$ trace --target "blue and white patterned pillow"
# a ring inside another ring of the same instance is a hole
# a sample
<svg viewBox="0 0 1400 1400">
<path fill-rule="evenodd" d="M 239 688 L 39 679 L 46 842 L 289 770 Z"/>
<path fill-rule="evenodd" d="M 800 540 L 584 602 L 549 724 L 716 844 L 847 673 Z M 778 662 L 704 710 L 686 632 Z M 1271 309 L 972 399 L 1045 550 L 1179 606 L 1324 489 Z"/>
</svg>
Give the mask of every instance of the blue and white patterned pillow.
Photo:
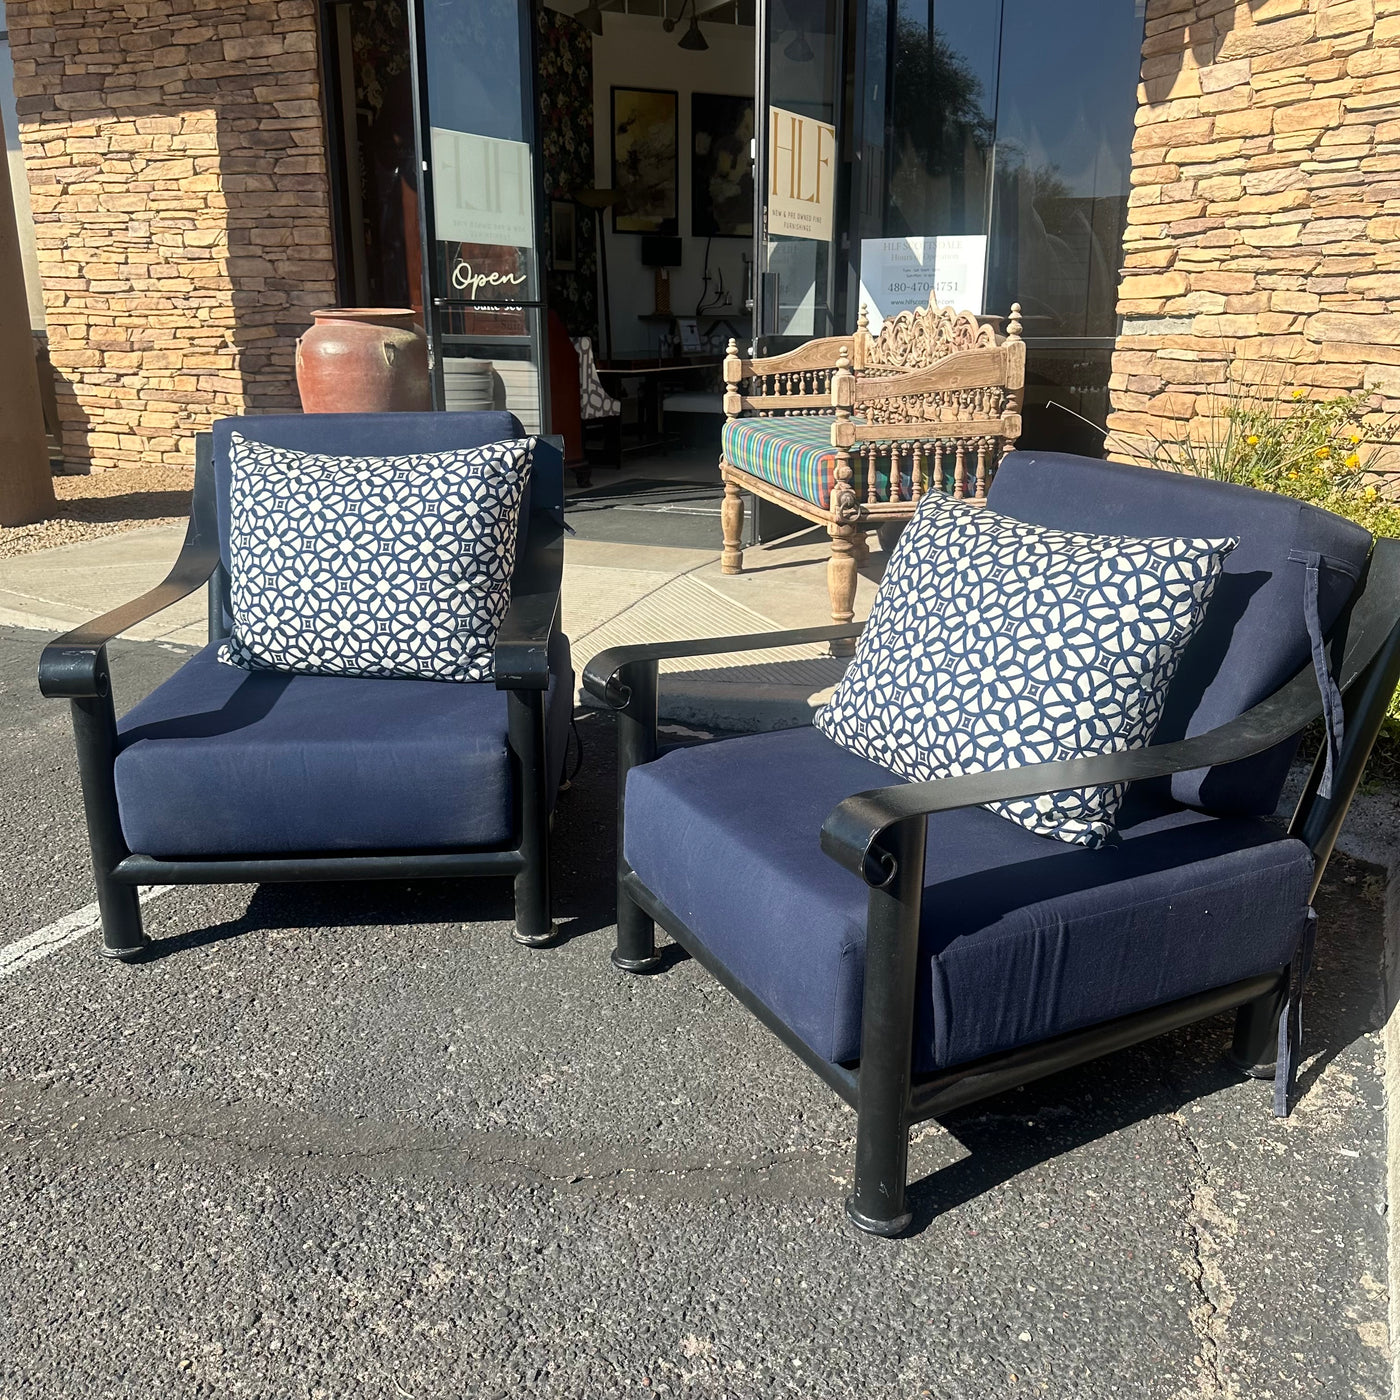
<svg viewBox="0 0 1400 1400">
<path fill-rule="evenodd" d="M 509 604 L 519 509 L 537 438 L 527 438 L 428 454 L 360 458 L 310 454 L 259 443 L 234 432 L 230 439 L 230 593 L 233 627 L 218 659 L 245 669 L 366 677 L 412 677 L 452 681 L 489 681 L 496 635 Z"/>
<path fill-rule="evenodd" d="M 1150 743 L 1180 657 L 1202 618 L 1235 539 L 1133 538 L 1072 533 L 1035 526 L 933 493 L 925 497 L 892 555 L 854 659 L 814 724 L 836 743 L 910 780 L 921 781 L 1136 748 Z M 995 804 L 987 808 L 1042 835 L 1092 847 L 1107 843 L 1127 785 L 1108 785 Z"/>
</svg>

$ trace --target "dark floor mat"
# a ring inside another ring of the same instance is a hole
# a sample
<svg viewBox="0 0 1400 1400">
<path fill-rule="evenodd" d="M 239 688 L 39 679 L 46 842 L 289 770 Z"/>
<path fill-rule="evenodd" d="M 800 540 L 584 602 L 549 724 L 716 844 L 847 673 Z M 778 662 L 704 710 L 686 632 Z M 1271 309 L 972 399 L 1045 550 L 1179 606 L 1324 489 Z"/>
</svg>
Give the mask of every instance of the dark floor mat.
<svg viewBox="0 0 1400 1400">
<path fill-rule="evenodd" d="M 658 511 L 602 510 L 575 514 L 571 510 L 567 517 L 578 538 L 592 541 L 709 550 L 717 553 L 722 545 L 718 513 L 704 514 Z"/>
<path fill-rule="evenodd" d="M 719 512 L 724 490 L 720 481 L 632 478 L 571 495 L 566 501 L 566 517 L 580 538 L 608 542 L 646 544 L 671 547 L 718 549 L 720 540 Z"/>
<path fill-rule="evenodd" d="M 568 495 L 566 506 L 570 512 L 620 508 L 657 509 L 685 506 L 717 512 L 723 493 L 722 485 L 717 475 L 712 481 L 676 479 L 627 478 Z"/>
</svg>

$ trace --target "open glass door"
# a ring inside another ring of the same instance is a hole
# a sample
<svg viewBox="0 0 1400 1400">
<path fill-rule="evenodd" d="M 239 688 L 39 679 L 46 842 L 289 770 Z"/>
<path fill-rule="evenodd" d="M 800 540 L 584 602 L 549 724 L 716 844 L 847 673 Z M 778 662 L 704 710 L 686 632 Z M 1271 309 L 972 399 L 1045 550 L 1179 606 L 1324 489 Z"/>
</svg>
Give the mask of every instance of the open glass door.
<svg viewBox="0 0 1400 1400">
<path fill-rule="evenodd" d="M 774 354 L 815 337 L 841 333 L 838 293 L 843 261 L 843 162 L 840 149 L 845 59 L 845 3 L 841 0 L 764 0 L 758 11 L 756 106 L 755 332 L 759 354 Z"/>
<path fill-rule="evenodd" d="M 417 139 L 426 324 L 432 358 L 436 405 L 448 409 L 509 408 L 529 432 L 541 432 L 546 391 L 543 346 L 543 287 L 540 272 L 540 196 L 536 155 L 532 0 L 415 0 L 411 34 L 414 84 L 418 97 Z"/>
</svg>

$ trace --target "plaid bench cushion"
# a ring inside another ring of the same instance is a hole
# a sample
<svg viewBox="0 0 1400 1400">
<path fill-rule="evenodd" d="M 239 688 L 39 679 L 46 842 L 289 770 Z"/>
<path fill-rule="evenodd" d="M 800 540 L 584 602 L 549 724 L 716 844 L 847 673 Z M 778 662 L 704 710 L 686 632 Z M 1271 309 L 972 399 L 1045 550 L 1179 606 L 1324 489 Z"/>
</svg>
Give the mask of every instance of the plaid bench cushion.
<svg viewBox="0 0 1400 1400">
<path fill-rule="evenodd" d="M 823 509 L 829 507 L 838 455 L 830 440 L 833 419 L 829 417 L 743 418 L 726 421 L 722 435 L 723 458 L 731 467 L 768 482 Z"/>
</svg>

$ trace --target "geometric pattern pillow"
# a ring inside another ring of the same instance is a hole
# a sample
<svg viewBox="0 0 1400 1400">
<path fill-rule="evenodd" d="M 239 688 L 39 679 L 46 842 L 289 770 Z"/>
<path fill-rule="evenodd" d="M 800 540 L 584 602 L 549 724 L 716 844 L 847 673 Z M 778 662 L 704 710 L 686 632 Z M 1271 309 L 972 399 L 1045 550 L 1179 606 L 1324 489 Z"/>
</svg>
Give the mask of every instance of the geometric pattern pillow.
<svg viewBox="0 0 1400 1400">
<path fill-rule="evenodd" d="M 1142 747 L 1150 743 L 1183 651 L 1199 625 L 1235 539 L 1132 538 L 1072 533 L 1029 524 L 934 493 L 927 494 L 893 551 L 852 663 L 813 723 L 834 742 L 915 782 Z M 1120 783 L 989 805 L 989 809 L 1042 835 L 1092 847 L 1110 842 L 1126 786 Z"/>
<path fill-rule="evenodd" d="M 537 439 L 527 438 L 464 449 L 394 457 L 339 457 L 299 452 L 260 443 L 233 433 L 230 442 L 230 592 L 233 626 L 218 659 L 244 669 L 366 677 L 412 677 L 450 681 L 490 681 L 496 635 L 509 603 L 519 508 Z"/>
</svg>

